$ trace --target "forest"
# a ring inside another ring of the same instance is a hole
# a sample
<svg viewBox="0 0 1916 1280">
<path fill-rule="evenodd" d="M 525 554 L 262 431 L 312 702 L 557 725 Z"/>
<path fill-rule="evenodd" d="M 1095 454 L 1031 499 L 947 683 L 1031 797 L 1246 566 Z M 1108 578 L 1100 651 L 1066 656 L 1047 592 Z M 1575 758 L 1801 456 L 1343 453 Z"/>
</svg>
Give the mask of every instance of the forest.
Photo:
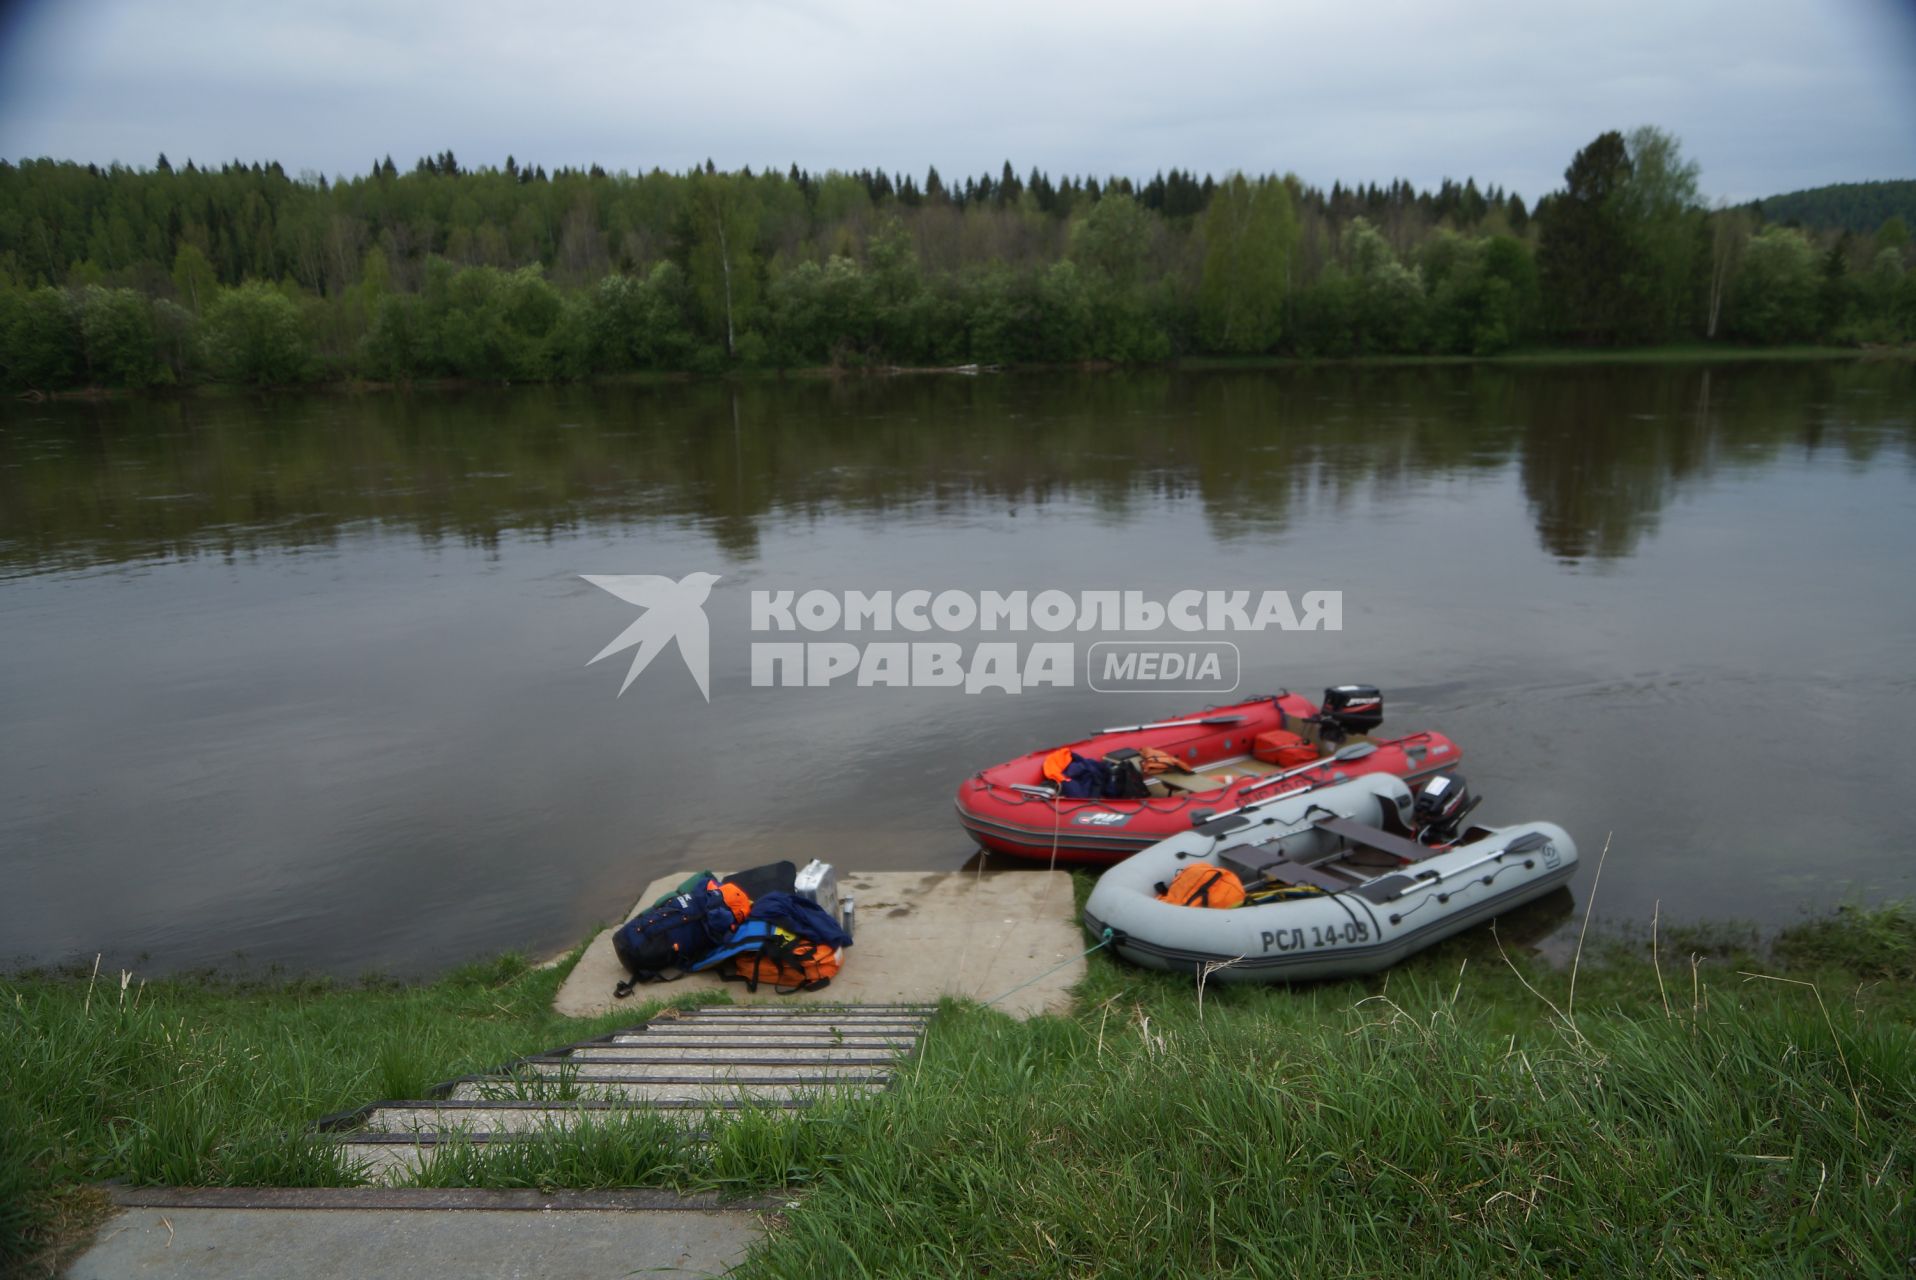
<svg viewBox="0 0 1916 1280">
<path fill-rule="evenodd" d="M 1916 339 L 1916 281 L 1906 219 L 1894 214 L 1867 231 L 1809 228 L 1764 216 L 1768 205 L 1706 208 L 1697 165 L 1664 130 L 1603 133 L 1573 156 L 1561 187 L 1534 202 L 1472 180 L 1419 191 L 1406 182 L 1320 190 L 1290 175 L 1204 177 L 1176 169 L 1143 182 L 1003 171 L 957 181 L 871 171 L 607 172 L 520 164 L 467 168 L 449 151 L 402 171 L 386 156 L 360 177 L 290 176 L 277 164 L 97 166 L 45 159 L 0 163 L 0 386 L 14 390 L 435 379 L 544 382 L 637 372 L 1161 362 L 1184 357 L 1490 356 L 1521 349 L 1633 347 L 1678 342 L 1875 345 Z"/>
<path fill-rule="evenodd" d="M 1863 233 L 1874 232 L 1891 218 L 1901 218 L 1905 224 L 1916 220 L 1916 179 L 1835 184 L 1763 198 L 1752 205 L 1752 211 L 1767 221 Z"/>
</svg>

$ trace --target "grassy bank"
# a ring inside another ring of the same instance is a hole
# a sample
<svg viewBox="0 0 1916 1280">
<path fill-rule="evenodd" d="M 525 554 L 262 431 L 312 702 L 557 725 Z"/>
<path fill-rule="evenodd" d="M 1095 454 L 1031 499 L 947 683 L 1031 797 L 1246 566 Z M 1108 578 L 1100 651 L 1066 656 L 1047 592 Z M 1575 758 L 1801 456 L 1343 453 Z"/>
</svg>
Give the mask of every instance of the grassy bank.
<svg viewBox="0 0 1916 1280">
<path fill-rule="evenodd" d="M 1378 367 L 1491 364 L 1495 365 L 1694 364 L 1847 360 L 1886 357 L 1916 360 L 1916 346 L 1867 348 L 1810 344 L 1759 346 L 1724 343 L 1687 342 L 1633 347 L 1543 347 L 1523 348 L 1486 356 L 1381 354 L 1376 356 L 1323 358 L 1283 357 L 1188 357 L 1175 362 L 1179 369 L 1195 371 L 1296 367 L 1310 365 Z"/>
<path fill-rule="evenodd" d="M 985 366 L 988 373 L 1025 373 L 1061 371 L 1118 373 L 1164 368 L 1187 372 L 1331 367 L 1409 367 L 1487 365 L 1706 364 L 1887 359 L 1916 362 L 1916 345 L 1863 347 L 1820 345 L 1755 346 L 1694 342 L 1619 348 L 1559 347 L 1526 348 L 1493 355 L 1257 356 L 1189 356 L 1161 363 L 1094 360 L 1062 362 L 1020 362 Z M 257 395 L 265 388 L 333 394 L 360 394 L 399 391 L 463 391 L 513 385 L 509 380 L 431 376 L 398 381 L 356 378 L 281 384 L 271 387 L 210 381 L 153 388 L 91 387 L 28 393 L 26 398 L 83 401 L 162 396 L 226 398 Z M 593 386 L 652 386 L 717 378 L 769 382 L 787 378 L 815 379 L 953 376 L 957 367 L 879 366 L 828 365 L 740 369 L 723 372 L 651 371 L 597 374 L 570 380 Z"/>
<path fill-rule="evenodd" d="M 676 1128 L 636 1121 L 547 1145 L 456 1152 L 432 1172 L 435 1183 L 523 1186 L 644 1184 L 746 1191 L 793 1183 L 813 1190 L 747 1266 L 751 1275 L 956 1274 L 1901 1274 L 1916 1245 L 1916 913 L 1890 908 L 1814 920 L 1759 949 L 1747 930 L 1707 929 L 1590 944 L 1575 975 L 1501 952 L 1489 931 L 1462 937 L 1379 979 L 1295 989 L 1237 988 L 1142 972 L 1096 955 L 1074 1014 L 1019 1023 L 973 1004 L 947 1004 L 899 1086 L 872 1103 L 831 1102 L 794 1124 L 751 1113 L 717 1127 L 712 1145 L 688 1150 Z M 547 1009 L 558 974 L 506 962 L 414 988 L 259 987 L 27 978 L 6 982 L 4 1036 L 15 1083 L 0 1105 L 5 1246 L 14 1262 L 45 1247 L 84 1178 L 243 1183 L 346 1181 L 348 1173 L 300 1135 L 313 1117 L 631 1021 L 642 1009 L 592 1024 L 556 1019 Z"/>
<path fill-rule="evenodd" d="M 0 979 L 0 1058 L 9 1065 L 7 1088 L 0 1093 L 0 1274 L 46 1274 L 34 1266 L 98 1211 L 81 1184 L 98 1179 L 177 1185 L 343 1185 L 356 1180 L 329 1148 L 306 1133 L 314 1118 L 380 1098 L 420 1096 L 433 1083 L 629 1023 L 655 1005 L 596 1020 L 562 1019 L 549 1007 L 565 968 L 534 969 L 514 955 L 456 971 L 428 985 L 307 981 L 245 983 L 189 977 L 147 983 L 123 973 L 30 975 Z"/>
</svg>

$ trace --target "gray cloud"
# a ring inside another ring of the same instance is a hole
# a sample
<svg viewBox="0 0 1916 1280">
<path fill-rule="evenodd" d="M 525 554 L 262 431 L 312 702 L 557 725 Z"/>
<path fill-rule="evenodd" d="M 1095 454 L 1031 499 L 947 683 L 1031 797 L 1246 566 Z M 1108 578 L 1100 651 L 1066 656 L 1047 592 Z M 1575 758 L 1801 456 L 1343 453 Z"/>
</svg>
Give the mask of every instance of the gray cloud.
<svg viewBox="0 0 1916 1280">
<path fill-rule="evenodd" d="M 1001 166 L 1146 177 L 1161 168 L 1295 172 L 1313 183 L 1475 176 L 1535 196 L 1557 185 L 1573 151 L 1603 130 L 1654 122 L 1680 135 L 1711 197 L 1743 198 L 1827 182 L 1916 175 L 1916 19 L 1891 1 L 1709 0 L 1553 4 L 1492 0 L 1444 6 L 1401 0 L 1349 6 L 1221 0 L 1178 7 L 1124 0 L 912 6 L 861 0 L 586 0 L 546 10 L 489 0 L 283 5 L 205 0 L 45 0 L 16 11 L 0 52 L 0 154 L 133 163 L 278 159 L 292 172 L 357 173 L 388 152 L 402 165 L 451 147 L 466 163 L 603 164 L 610 168 L 764 165 L 977 173 Z"/>
</svg>

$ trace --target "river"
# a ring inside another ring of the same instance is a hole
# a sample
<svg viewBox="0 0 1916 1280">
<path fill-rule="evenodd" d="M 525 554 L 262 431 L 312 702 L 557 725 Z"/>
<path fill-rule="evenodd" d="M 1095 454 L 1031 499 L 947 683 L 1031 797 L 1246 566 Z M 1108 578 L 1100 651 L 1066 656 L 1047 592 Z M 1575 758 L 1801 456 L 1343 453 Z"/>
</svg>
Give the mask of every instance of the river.
<svg viewBox="0 0 1916 1280">
<path fill-rule="evenodd" d="M 1487 823 L 1547 818 L 1569 827 L 1586 852 L 1573 892 L 1581 910 L 1609 839 L 1594 912 L 1607 921 L 1738 919 L 1773 927 L 1834 904 L 1916 896 L 1910 816 L 1916 716 L 1916 366 L 1842 363 L 1546 365 L 1009 375 L 25 403 L 0 407 L 0 960 L 189 968 L 421 974 L 502 949 L 555 950 L 621 914 L 648 879 L 670 869 L 821 857 L 861 870 L 959 868 L 973 853 L 950 807 L 957 782 L 977 767 L 1094 729 L 1274 690 L 1364 680 L 1385 688 L 1388 729 L 1439 728 L 1459 741 Z M 752 630 L 752 592 L 985 592 L 1249 592 L 1340 592 L 1341 629 L 1159 633 L 1161 641 L 1231 640 L 1242 664 L 1232 695 L 1092 690 L 1082 656 L 1099 633 L 770 633 Z M 766 687 L 752 678 L 754 642 L 1074 642 L 1075 680 L 1010 692 L 942 687 Z M 581 576 L 711 573 L 709 703 L 676 650 L 661 652 L 620 696 L 631 651 L 587 664 L 641 612 Z"/>
</svg>

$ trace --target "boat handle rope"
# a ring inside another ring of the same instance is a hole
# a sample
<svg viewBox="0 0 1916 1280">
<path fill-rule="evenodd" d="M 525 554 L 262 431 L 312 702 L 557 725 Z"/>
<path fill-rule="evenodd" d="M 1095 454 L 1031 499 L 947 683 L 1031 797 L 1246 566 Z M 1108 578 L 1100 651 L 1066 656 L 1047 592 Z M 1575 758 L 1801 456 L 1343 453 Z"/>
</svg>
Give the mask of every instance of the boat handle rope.
<svg viewBox="0 0 1916 1280">
<path fill-rule="evenodd" d="M 1072 964 L 1086 958 L 1114 941 L 1114 931 L 1107 926 L 1103 931 L 1099 941 L 1080 955 L 1068 958 L 1022 983 L 982 1003 L 988 1007 Z"/>
</svg>

